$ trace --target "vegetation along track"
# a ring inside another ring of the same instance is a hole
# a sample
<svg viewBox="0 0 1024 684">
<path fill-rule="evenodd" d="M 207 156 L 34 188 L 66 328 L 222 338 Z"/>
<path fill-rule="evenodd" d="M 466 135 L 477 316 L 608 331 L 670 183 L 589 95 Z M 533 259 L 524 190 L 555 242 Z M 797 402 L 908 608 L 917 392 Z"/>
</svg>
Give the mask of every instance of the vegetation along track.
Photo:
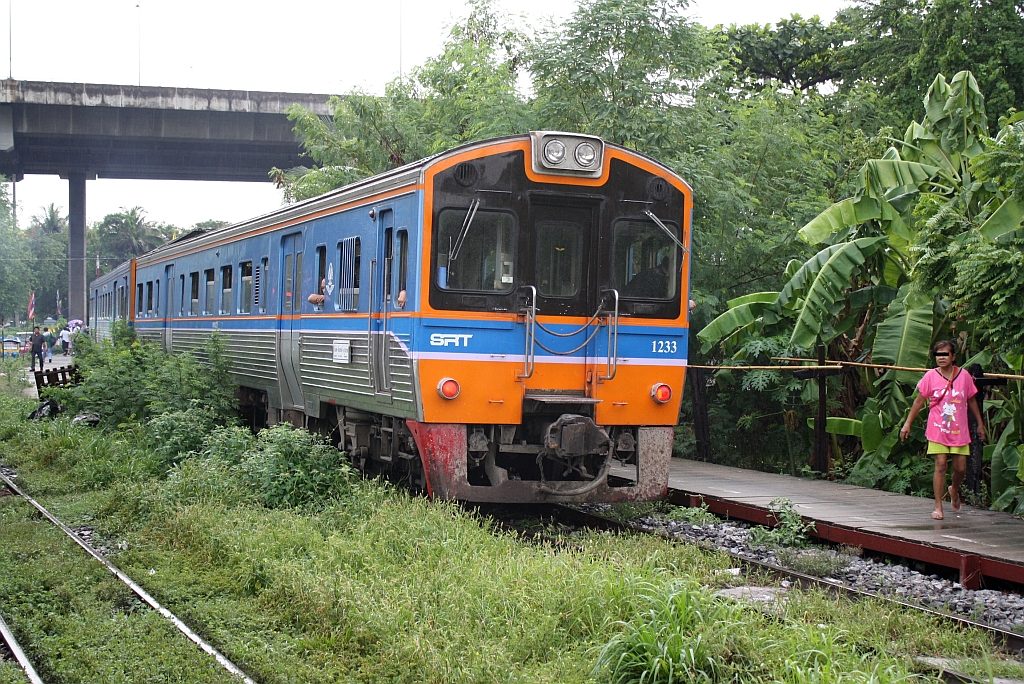
<svg viewBox="0 0 1024 684">
<path fill-rule="evenodd" d="M 986 632 L 1004 652 L 1018 655 L 1024 653 L 1024 635 L 983 623 L 893 598 L 882 593 L 866 591 L 848 586 L 839 581 L 817 577 L 740 555 L 710 544 L 699 544 L 709 550 L 725 553 L 744 567 L 756 569 L 768 575 L 788 581 L 801 588 L 820 588 L 834 594 L 841 594 L 854 599 L 873 598 L 931 615 L 964 628 L 970 628 Z M 484 514 L 492 515 L 502 527 L 515 530 L 525 536 L 554 543 L 565 543 L 565 539 L 540 530 L 545 528 L 528 528 L 519 523 L 507 522 L 511 516 L 521 521 L 526 515 L 570 527 L 580 527 L 627 533 L 655 534 L 675 543 L 681 541 L 666 533 L 565 505 L 540 505 L 526 507 L 516 507 L 514 514 L 506 507 L 479 510 Z M 958 679 L 954 681 L 975 681 L 970 679 Z"/>
<path fill-rule="evenodd" d="M 0 472 L 0 479 L 9 490 L 29 503 L 54 525 L 60 529 L 117 578 L 131 589 L 138 597 L 170 622 L 190 640 L 211 656 L 226 670 L 237 677 L 246 684 L 257 684 L 248 675 L 204 639 L 197 634 L 169 610 L 162 605 L 139 585 L 94 549 L 70 528 L 53 515 L 33 498 L 22 492 L 6 474 Z M 0 629 L 9 648 L 33 684 L 42 683 L 22 651 L 5 623 L 0 618 Z"/>
</svg>

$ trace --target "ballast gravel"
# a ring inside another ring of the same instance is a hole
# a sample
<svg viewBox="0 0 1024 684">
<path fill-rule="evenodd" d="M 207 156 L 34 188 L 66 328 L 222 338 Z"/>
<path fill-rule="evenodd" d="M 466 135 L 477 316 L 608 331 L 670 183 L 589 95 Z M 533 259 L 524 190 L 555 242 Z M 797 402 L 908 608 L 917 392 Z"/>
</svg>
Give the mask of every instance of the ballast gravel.
<svg viewBox="0 0 1024 684">
<path fill-rule="evenodd" d="M 957 583 L 936 575 L 927 575 L 900 564 L 878 559 L 847 556 L 849 562 L 846 568 L 825 578 L 855 589 L 871 592 L 960 616 L 1006 630 L 1024 633 L 1024 598 L 1020 594 L 990 590 L 967 590 Z M 748 541 L 752 525 L 734 521 L 705 524 L 692 524 L 659 517 L 644 516 L 629 522 L 644 530 L 663 534 L 674 539 L 715 547 L 741 558 L 785 566 L 778 558 L 779 549 L 751 545 Z"/>
</svg>

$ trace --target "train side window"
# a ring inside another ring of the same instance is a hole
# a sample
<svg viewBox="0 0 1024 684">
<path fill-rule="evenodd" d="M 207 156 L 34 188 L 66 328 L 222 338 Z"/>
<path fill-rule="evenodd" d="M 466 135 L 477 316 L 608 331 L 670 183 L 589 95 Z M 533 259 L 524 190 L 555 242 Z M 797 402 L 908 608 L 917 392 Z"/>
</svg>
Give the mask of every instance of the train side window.
<svg viewBox="0 0 1024 684">
<path fill-rule="evenodd" d="M 159 316 L 160 304 L 160 280 L 154 281 L 153 301 L 153 305 L 152 312 L 154 316 Z"/>
<path fill-rule="evenodd" d="M 295 257 L 295 282 L 294 287 L 295 291 L 295 295 L 292 301 L 292 311 L 297 313 L 301 311 L 302 293 L 303 252 L 296 252 Z"/>
<path fill-rule="evenodd" d="M 397 291 L 395 303 L 399 308 L 404 308 L 407 294 L 408 244 L 408 230 L 399 230 L 397 234 L 397 266 L 396 270 L 397 282 Z"/>
<path fill-rule="evenodd" d="M 338 309 L 345 311 L 357 311 L 359 302 L 360 256 L 361 246 L 359 237 L 352 237 L 344 240 L 340 243 L 339 278 L 338 285 Z"/>
<path fill-rule="evenodd" d="M 233 295 L 232 269 L 231 265 L 221 267 L 221 293 L 220 314 L 224 315 L 232 313 L 232 293 Z"/>
<path fill-rule="evenodd" d="M 138 283 L 136 290 L 136 317 L 140 317 L 143 315 L 144 307 L 144 283 Z"/>
<path fill-rule="evenodd" d="M 146 300 L 145 315 L 148 317 L 153 315 L 153 281 L 146 282 Z"/>
<path fill-rule="evenodd" d="M 513 288 L 515 277 L 514 273 L 516 232 L 514 215 L 506 212 L 479 210 L 467 221 L 468 209 L 444 209 L 439 215 L 436 248 L 437 257 L 435 274 L 437 286 L 442 289 L 488 292 L 508 292 Z"/>
<path fill-rule="evenodd" d="M 215 273 L 214 269 L 208 269 L 204 272 L 205 278 L 205 299 L 203 313 L 205 315 L 211 315 L 214 313 L 215 299 Z"/>
<path fill-rule="evenodd" d="M 239 307 L 239 313 L 244 314 L 250 314 L 252 310 L 253 278 L 252 262 L 248 261 L 240 263 L 240 284 Z"/>
<path fill-rule="evenodd" d="M 189 316 L 199 316 L 199 278 L 200 274 L 197 272 L 192 272 L 190 275 L 190 303 Z"/>
<path fill-rule="evenodd" d="M 326 254 L 326 246 L 318 246 L 316 249 L 316 262 L 314 282 L 314 291 L 309 297 L 309 302 L 314 305 L 314 310 L 322 312 L 325 308 L 325 304 L 328 290 L 333 291 L 335 283 L 333 271 L 328 273 Z"/>
<path fill-rule="evenodd" d="M 179 316 L 185 316 L 185 303 L 186 299 L 185 294 L 185 276 L 183 273 L 180 277 L 180 289 L 179 312 Z"/>
<path fill-rule="evenodd" d="M 666 300 L 674 299 L 679 289 L 679 249 L 669 237 L 655 223 L 645 220 L 624 219 L 614 222 L 612 229 L 612 265 L 613 285 L 624 298 Z M 678 227 L 667 222 L 668 228 L 678 231 Z"/>
<path fill-rule="evenodd" d="M 290 313 L 292 306 L 293 272 L 293 254 L 286 254 L 284 264 L 284 276 L 285 280 L 284 287 L 284 301 L 282 313 Z"/>
<path fill-rule="evenodd" d="M 579 291 L 582 274 L 582 228 L 579 224 L 565 221 L 542 221 L 537 224 L 537 244 L 536 267 L 538 292 L 545 297 L 575 297 Z"/>
</svg>

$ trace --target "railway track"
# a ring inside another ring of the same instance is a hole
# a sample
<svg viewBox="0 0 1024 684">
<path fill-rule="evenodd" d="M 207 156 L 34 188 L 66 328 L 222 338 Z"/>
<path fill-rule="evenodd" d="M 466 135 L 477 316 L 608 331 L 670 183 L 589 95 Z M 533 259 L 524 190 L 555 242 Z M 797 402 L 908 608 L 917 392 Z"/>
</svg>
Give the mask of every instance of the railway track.
<svg viewBox="0 0 1024 684">
<path fill-rule="evenodd" d="M 1017 656 L 1024 655 L 1024 635 L 880 594 L 850 587 L 840 582 L 821 578 L 797 572 L 784 567 L 746 557 L 709 544 L 697 544 L 703 548 L 727 554 L 740 565 L 789 582 L 802 589 L 815 588 L 854 599 L 878 599 L 903 608 L 928 614 L 963 628 L 979 630 L 989 635 L 1004 653 Z M 677 539 L 667 534 L 571 507 L 559 505 L 519 507 L 519 517 L 526 513 L 568 525 L 631 534 L 655 534 L 675 543 L 695 543 Z M 968 683 L 985 681 L 966 674 L 947 669 L 942 664 L 921 660 L 922 664 L 937 670 L 945 682 Z M 526 536 L 557 544 L 566 544 L 565 539 L 539 530 L 512 524 L 504 524 L 498 516 L 498 522 L 507 529 L 512 529 Z"/>
<path fill-rule="evenodd" d="M 0 471 L 0 481 L 14 494 L 22 498 L 35 508 L 51 523 L 62 531 L 119 580 L 131 589 L 133 593 L 167 620 L 197 646 L 216 660 L 218 664 L 245 684 L 257 684 L 246 673 L 195 632 L 183 621 L 162 605 L 139 585 L 86 542 L 69 527 L 52 514 L 34 499 L 25 493 L 5 474 Z M 25 672 L 32 684 L 43 684 L 41 680 L 15 639 L 7 625 L 0 618 L 0 632 L 9 649 Z"/>
</svg>

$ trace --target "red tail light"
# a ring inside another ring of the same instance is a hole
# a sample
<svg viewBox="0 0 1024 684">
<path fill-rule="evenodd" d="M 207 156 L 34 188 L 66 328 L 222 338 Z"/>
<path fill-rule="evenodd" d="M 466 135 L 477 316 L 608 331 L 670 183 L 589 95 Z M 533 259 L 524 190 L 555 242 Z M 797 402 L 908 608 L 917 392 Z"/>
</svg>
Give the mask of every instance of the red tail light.
<svg viewBox="0 0 1024 684">
<path fill-rule="evenodd" d="M 444 378 L 437 384 L 437 389 L 438 393 L 442 398 L 450 400 L 456 398 L 460 392 L 460 386 L 458 382 L 451 378 Z"/>
<path fill-rule="evenodd" d="M 652 399 L 658 403 L 665 404 L 672 398 L 672 391 L 670 386 L 664 383 L 656 383 L 651 390 Z"/>
</svg>

